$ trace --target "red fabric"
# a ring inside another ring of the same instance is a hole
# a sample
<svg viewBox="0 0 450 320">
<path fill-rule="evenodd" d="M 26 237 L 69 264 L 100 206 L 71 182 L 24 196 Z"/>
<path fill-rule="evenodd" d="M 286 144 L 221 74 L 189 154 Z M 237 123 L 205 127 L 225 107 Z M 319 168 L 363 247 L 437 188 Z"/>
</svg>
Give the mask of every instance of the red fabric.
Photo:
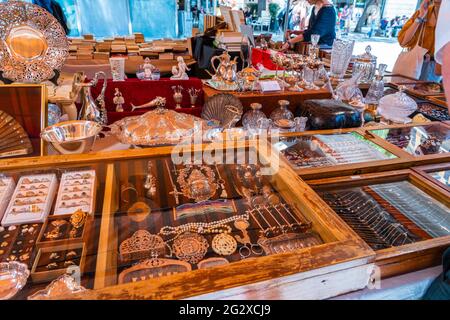
<svg viewBox="0 0 450 320">
<path fill-rule="evenodd" d="M 252 49 L 252 62 L 253 66 L 257 66 L 258 64 L 262 64 L 266 69 L 271 70 L 277 70 L 277 65 L 273 63 L 270 57 L 271 57 L 271 51 L 269 50 L 264 50 L 256 48 Z M 278 67 L 278 70 L 282 70 L 282 69 Z"/>
<path fill-rule="evenodd" d="M 173 98 L 174 91 L 172 89 L 173 86 L 181 85 L 184 89 L 182 92 L 183 96 L 182 109 L 176 111 L 180 112 L 200 116 L 204 100 L 204 95 L 202 87 L 202 81 L 196 78 L 192 78 L 188 80 L 178 80 L 162 79 L 158 81 L 142 81 L 133 77 L 122 82 L 114 82 L 108 79 L 108 85 L 106 90 L 105 99 L 106 107 L 108 111 L 108 116 L 110 124 L 125 117 L 143 114 L 151 110 L 151 108 L 147 109 L 139 109 L 131 113 L 131 104 L 137 106 L 145 104 L 159 96 L 166 98 L 166 108 L 171 109 L 175 109 L 176 104 Z M 114 112 L 116 107 L 113 103 L 115 88 L 119 88 L 125 100 L 124 108 L 125 112 L 121 113 Z M 199 96 L 196 103 L 196 108 L 191 108 L 190 99 L 188 91 L 191 88 L 200 90 Z M 104 82 L 101 80 L 96 87 L 91 90 L 94 100 L 100 93 Z"/>
</svg>

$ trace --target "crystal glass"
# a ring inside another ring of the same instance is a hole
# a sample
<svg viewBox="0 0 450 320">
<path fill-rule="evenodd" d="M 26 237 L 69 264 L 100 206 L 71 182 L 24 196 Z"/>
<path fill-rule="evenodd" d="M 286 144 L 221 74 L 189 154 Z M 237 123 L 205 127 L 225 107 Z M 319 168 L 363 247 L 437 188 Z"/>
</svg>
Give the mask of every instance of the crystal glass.
<svg viewBox="0 0 450 320">
<path fill-rule="evenodd" d="M 387 66 L 386 64 L 380 64 L 378 72 L 378 76 L 373 80 L 368 92 L 366 96 L 366 103 L 373 105 L 378 105 L 380 100 L 384 95 L 384 81 L 383 79 Z"/>
<path fill-rule="evenodd" d="M 415 112 L 418 108 L 418 104 L 404 92 L 405 88 L 401 86 L 400 91 L 394 94 L 386 96 L 380 99 L 379 106 L 378 110 L 380 115 L 386 119 L 396 122 L 403 123 L 409 119 L 408 117 Z"/>
<path fill-rule="evenodd" d="M 371 45 L 367 46 L 364 54 L 356 56 L 353 67 L 353 73 L 363 73 L 359 83 L 371 83 L 375 76 L 376 72 L 377 61 L 377 57 L 371 54 Z"/>
<path fill-rule="evenodd" d="M 291 120 L 295 119 L 293 113 L 287 108 L 290 104 L 290 102 L 286 100 L 282 100 L 278 102 L 280 107 L 273 111 L 270 117 L 273 122 L 275 123 L 279 121 L 280 120 Z"/>
<path fill-rule="evenodd" d="M 353 40 L 346 40 L 336 39 L 333 44 L 332 52 L 331 57 L 331 65 L 330 69 L 332 78 L 340 82 L 344 77 L 346 71 L 347 71 L 350 61 L 352 57 L 355 41 Z"/>
<path fill-rule="evenodd" d="M 111 74 L 112 72 L 113 81 L 125 81 L 125 58 L 123 57 L 111 57 L 113 58 L 110 58 Z"/>
<path fill-rule="evenodd" d="M 261 123 L 261 119 L 267 119 L 266 115 L 261 111 L 262 107 L 262 105 L 258 103 L 254 103 L 250 106 L 252 110 L 248 111 L 243 117 L 242 121 L 244 129 L 249 130 L 254 130 L 259 129 L 259 124 Z"/>
<path fill-rule="evenodd" d="M 311 43 L 313 46 L 317 46 L 320 40 L 320 35 L 316 34 L 312 34 L 311 37 Z"/>
<path fill-rule="evenodd" d="M 318 87 L 318 88 L 322 88 L 326 86 L 329 80 L 328 74 L 323 65 L 321 65 L 318 70 L 314 72 L 314 79 L 313 81 L 314 85 Z"/>
<path fill-rule="evenodd" d="M 295 132 L 304 132 L 306 129 L 306 127 L 308 119 L 307 117 L 296 117 L 294 120 L 296 125 Z"/>
<path fill-rule="evenodd" d="M 312 34 L 314 35 L 311 35 L 311 45 L 309 48 L 309 56 L 315 58 L 319 57 L 319 48 L 318 44 L 320 40 L 320 35 L 316 34 Z"/>
<path fill-rule="evenodd" d="M 152 80 L 160 80 L 161 75 L 160 70 L 161 69 L 155 68 L 152 73 Z"/>
</svg>

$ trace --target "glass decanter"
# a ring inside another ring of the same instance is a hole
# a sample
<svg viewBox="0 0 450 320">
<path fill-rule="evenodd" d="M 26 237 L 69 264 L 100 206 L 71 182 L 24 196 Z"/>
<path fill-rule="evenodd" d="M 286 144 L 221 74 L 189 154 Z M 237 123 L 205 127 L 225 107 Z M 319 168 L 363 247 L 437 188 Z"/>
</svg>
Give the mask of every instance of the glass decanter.
<svg viewBox="0 0 450 320">
<path fill-rule="evenodd" d="M 289 109 L 290 102 L 286 100 L 281 100 L 278 102 L 280 107 L 273 111 L 270 117 L 273 122 L 275 123 L 280 120 L 291 120 L 295 119 L 293 114 Z"/>
<path fill-rule="evenodd" d="M 380 64 L 379 67 L 378 71 L 378 75 L 376 77 L 373 81 L 366 96 L 366 103 L 372 105 L 378 105 L 380 100 L 384 95 L 384 82 L 383 78 L 387 68 L 387 64 Z"/>
<path fill-rule="evenodd" d="M 261 119 L 267 119 L 266 115 L 261 111 L 262 107 L 262 105 L 258 103 L 253 103 L 249 106 L 253 109 L 244 114 L 242 122 L 245 130 L 255 130 L 259 129 L 261 121 Z"/>
</svg>

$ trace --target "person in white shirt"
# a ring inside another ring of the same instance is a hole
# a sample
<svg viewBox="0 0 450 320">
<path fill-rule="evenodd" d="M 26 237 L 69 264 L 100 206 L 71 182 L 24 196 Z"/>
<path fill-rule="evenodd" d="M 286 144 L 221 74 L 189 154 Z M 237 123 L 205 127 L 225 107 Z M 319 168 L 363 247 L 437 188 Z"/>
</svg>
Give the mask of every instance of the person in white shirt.
<svg viewBox="0 0 450 320">
<path fill-rule="evenodd" d="M 441 4 L 440 12 L 436 31 L 435 52 L 435 58 L 436 62 L 442 65 L 442 69 L 443 81 L 447 99 L 450 113 L 450 0 L 443 0 Z"/>
</svg>

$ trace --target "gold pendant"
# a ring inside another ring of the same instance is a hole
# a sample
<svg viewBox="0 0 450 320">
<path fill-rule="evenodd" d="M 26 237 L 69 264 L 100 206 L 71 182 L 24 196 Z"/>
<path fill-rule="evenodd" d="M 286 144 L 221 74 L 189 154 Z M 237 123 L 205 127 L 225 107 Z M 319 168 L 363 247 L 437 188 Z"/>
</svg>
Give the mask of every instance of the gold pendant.
<svg viewBox="0 0 450 320">
<path fill-rule="evenodd" d="M 222 233 L 215 236 L 212 241 L 212 248 L 217 255 L 227 256 L 232 255 L 237 249 L 237 242 L 234 237 L 228 234 Z"/>
</svg>

